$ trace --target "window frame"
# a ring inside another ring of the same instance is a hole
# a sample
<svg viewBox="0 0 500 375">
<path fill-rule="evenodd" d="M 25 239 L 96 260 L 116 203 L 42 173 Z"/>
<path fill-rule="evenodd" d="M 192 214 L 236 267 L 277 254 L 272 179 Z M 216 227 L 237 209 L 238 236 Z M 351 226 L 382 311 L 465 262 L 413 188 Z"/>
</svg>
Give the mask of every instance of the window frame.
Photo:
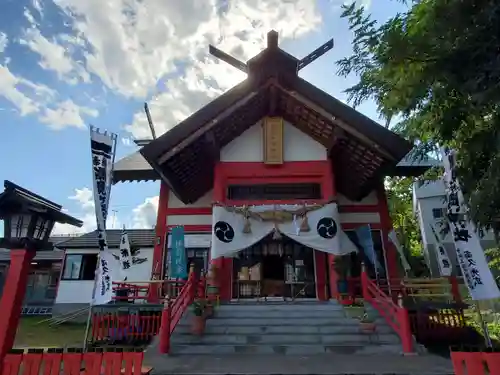
<svg viewBox="0 0 500 375">
<path fill-rule="evenodd" d="M 92 279 L 83 279 L 84 270 L 84 266 L 86 262 L 85 258 L 92 257 L 96 257 L 96 267 L 98 260 L 98 253 L 71 253 L 65 255 L 64 263 L 64 267 L 62 267 L 61 276 L 60 281 L 92 281 L 95 279 L 95 275 Z M 74 276 L 70 274 L 68 277 L 66 270 L 70 263 L 67 259 L 73 257 L 79 257 L 79 265 L 78 276 Z"/>
</svg>

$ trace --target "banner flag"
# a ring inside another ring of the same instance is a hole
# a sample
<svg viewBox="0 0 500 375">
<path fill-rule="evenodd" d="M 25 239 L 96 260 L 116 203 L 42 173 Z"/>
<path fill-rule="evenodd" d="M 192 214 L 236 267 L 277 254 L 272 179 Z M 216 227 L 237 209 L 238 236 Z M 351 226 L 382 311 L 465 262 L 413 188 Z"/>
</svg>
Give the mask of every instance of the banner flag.
<svg viewBox="0 0 500 375">
<path fill-rule="evenodd" d="M 374 245 L 371 233 L 371 228 L 369 224 L 358 227 L 355 231 L 359 244 L 363 250 L 364 254 L 373 266 L 376 271 L 377 275 L 380 273 L 385 276 L 384 268 L 381 265 L 375 251 Z"/>
<path fill-rule="evenodd" d="M 436 254 L 441 277 L 442 275 L 447 277 L 452 275 L 452 270 L 451 263 L 447 253 L 446 249 L 442 243 L 440 238 L 433 224 L 430 224 L 431 229 L 433 236 L 435 240 Z"/>
<path fill-rule="evenodd" d="M 105 304 L 112 300 L 112 294 L 113 296 L 111 270 L 116 261 L 108 248 L 106 232 L 106 221 L 108 212 L 111 186 L 112 182 L 112 172 L 114 157 L 115 156 L 116 134 L 106 132 L 102 134 L 99 130 L 92 127 L 90 129 L 92 163 L 93 175 L 93 191 L 96 217 L 97 233 L 99 250 L 99 262 L 96 274 L 97 279 L 92 304 Z"/>
<path fill-rule="evenodd" d="M 442 148 L 441 152 L 445 169 L 444 180 L 446 188 L 447 208 L 447 217 L 450 230 L 455 246 L 458 262 L 470 293 L 471 298 L 476 301 L 500 298 L 500 292 L 496 283 L 490 270 L 475 227 L 468 217 L 467 208 L 456 174 L 456 163 L 455 152 L 448 148 Z"/>
<path fill-rule="evenodd" d="M 393 229 L 389 232 L 388 236 L 389 240 L 393 243 L 397 250 L 401 260 L 402 265 L 405 271 L 406 272 L 410 271 L 411 267 L 405 255 L 402 247 L 399 241 L 396 233 L 394 229 Z"/>
<path fill-rule="evenodd" d="M 119 256 L 122 274 L 125 282 L 127 280 L 129 275 L 132 263 L 131 249 L 128 234 L 124 226 L 122 233 L 120 241 L 120 251 Z"/>
<path fill-rule="evenodd" d="M 183 226 L 172 227 L 170 235 L 171 235 L 170 262 L 170 277 L 174 279 L 185 279 L 188 277 L 187 264 L 187 260 L 185 246 L 185 234 Z"/>
</svg>

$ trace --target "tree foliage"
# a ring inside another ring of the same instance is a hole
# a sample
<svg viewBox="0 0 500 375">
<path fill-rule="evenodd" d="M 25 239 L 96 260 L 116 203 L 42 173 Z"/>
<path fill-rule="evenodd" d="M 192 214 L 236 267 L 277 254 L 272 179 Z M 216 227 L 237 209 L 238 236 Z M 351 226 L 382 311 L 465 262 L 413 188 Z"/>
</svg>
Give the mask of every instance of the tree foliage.
<svg viewBox="0 0 500 375">
<path fill-rule="evenodd" d="M 339 61 L 339 73 L 344 76 L 355 74 L 359 76 L 359 82 L 347 90 L 350 100 L 355 106 L 370 97 L 374 100 L 381 115 L 388 121 L 397 116 L 402 119 L 395 129 L 414 142 L 425 152 L 438 144 L 456 148 L 458 155 L 458 177 L 469 203 L 473 220 L 481 225 L 490 224 L 498 215 L 500 204 L 500 84 L 500 1 L 489 0 L 476 2 L 468 0 L 423 0 L 411 4 L 406 12 L 395 16 L 382 25 L 378 25 L 363 8 L 358 8 L 353 4 L 344 8 L 342 16 L 347 19 L 354 35 L 352 56 Z"/>
</svg>

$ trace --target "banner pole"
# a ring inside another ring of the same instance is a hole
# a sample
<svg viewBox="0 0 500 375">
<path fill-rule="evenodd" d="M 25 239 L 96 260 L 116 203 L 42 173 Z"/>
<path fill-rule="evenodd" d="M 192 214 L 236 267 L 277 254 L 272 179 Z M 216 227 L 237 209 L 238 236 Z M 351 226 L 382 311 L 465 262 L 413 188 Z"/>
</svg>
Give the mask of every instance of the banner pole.
<svg viewBox="0 0 500 375">
<path fill-rule="evenodd" d="M 485 344 L 488 348 L 492 348 L 492 343 L 491 339 L 487 325 L 484 320 L 480 309 L 479 301 L 474 301 L 479 322 L 484 336 Z"/>
</svg>

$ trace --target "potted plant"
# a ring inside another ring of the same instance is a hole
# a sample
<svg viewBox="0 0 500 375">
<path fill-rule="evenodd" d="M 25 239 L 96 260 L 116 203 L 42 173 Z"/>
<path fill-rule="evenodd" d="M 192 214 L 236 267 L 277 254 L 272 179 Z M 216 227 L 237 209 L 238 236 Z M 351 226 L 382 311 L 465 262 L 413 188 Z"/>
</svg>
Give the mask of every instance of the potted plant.
<svg viewBox="0 0 500 375">
<path fill-rule="evenodd" d="M 205 327 L 205 317 L 204 313 L 205 311 L 205 306 L 204 301 L 200 300 L 195 300 L 192 305 L 193 314 L 191 331 L 195 335 L 202 335 L 204 331 Z"/>
<path fill-rule="evenodd" d="M 373 319 L 369 316 L 367 312 L 365 312 L 361 318 L 360 321 L 360 331 L 363 333 L 367 333 L 369 334 L 374 333 L 376 329 L 376 325 Z"/>
</svg>

